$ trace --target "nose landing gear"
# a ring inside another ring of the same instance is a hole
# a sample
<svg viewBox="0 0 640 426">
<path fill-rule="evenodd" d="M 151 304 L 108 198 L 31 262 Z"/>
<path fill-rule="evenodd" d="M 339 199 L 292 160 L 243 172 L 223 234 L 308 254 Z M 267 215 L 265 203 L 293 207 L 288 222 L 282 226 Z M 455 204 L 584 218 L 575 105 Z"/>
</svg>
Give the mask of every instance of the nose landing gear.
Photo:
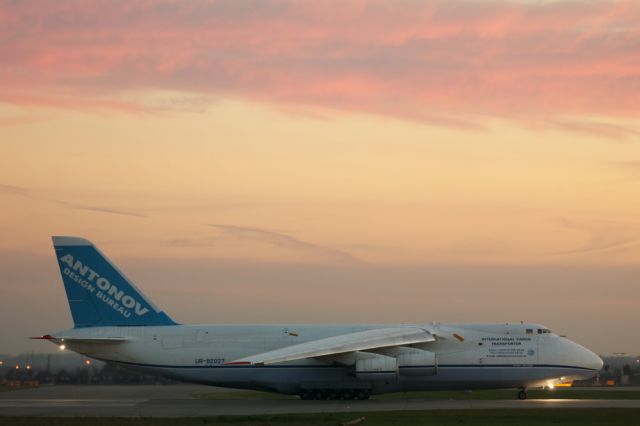
<svg viewBox="0 0 640 426">
<path fill-rule="evenodd" d="M 528 395 L 527 396 L 526 388 L 522 388 L 518 393 L 518 399 L 523 400 L 527 399 Z"/>
</svg>

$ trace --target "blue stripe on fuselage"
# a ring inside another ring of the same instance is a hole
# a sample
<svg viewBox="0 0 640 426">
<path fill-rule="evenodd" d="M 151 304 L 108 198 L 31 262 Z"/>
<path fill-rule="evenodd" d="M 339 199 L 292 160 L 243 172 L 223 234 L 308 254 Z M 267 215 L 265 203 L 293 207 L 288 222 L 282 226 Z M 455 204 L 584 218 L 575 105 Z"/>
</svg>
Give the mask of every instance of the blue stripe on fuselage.
<svg viewBox="0 0 640 426">
<path fill-rule="evenodd" d="M 253 365 L 203 365 L 199 366 L 183 365 L 173 365 L 151 364 L 109 360 L 101 359 L 104 361 L 142 367 L 161 368 L 193 369 L 228 368 L 232 369 L 249 368 L 268 368 L 272 369 L 285 368 L 346 368 L 345 366 L 327 365 L 263 365 L 259 366 Z M 577 366 L 562 365 L 542 364 L 496 364 L 490 365 L 486 364 L 482 365 L 466 364 L 442 364 L 437 366 L 432 365 L 418 366 L 405 366 L 399 368 L 431 368 L 435 367 L 440 368 L 552 368 L 575 369 L 589 371 L 598 371 L 598 370 Z"/>
</svg>

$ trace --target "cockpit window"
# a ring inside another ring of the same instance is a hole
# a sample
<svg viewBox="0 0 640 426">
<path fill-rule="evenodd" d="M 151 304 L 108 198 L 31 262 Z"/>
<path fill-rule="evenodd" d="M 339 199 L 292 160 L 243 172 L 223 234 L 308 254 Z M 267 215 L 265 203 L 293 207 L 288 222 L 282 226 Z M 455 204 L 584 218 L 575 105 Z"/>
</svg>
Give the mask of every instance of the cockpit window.
<svg viewBox="0 0 640 426">
<path fill-rule="evenodd" d="M 549 329 L 537 329 L 537 333 L 540 334 L 546 334 L 551 333 L 551 330 Z"/>
<path fill-rule="evenodd" d="M 526 329 L 526 333 L 527 335 L 529 334 L 533 334 L 533 329 Z"/>
</svg>

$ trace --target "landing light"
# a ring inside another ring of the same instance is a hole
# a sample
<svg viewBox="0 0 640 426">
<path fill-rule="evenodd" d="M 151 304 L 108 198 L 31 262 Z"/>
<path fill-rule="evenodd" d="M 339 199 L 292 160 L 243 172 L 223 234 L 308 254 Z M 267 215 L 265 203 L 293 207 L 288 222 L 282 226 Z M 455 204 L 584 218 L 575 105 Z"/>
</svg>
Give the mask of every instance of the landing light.
<svg viewBox="0 0 640 426">
<path fill-rule="evenodd" d="M 553 383 L 549 383 L 547 386 L 548 389 L 550 390 L 554 390 L 555 388 L 555 384 Z"/>
<path fill-rule="evenodd" d="M 67 347 L 63 344 L 59 346 L 59 349 L 62 351 L 64 351 L 66 348 Z"/>
</svg>

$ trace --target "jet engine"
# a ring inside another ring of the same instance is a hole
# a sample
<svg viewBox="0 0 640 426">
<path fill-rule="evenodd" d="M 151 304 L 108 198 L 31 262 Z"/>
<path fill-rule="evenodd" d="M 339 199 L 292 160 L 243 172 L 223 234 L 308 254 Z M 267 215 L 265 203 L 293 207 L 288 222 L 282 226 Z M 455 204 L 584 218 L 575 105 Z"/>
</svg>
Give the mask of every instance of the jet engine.
<svg viewBox="0 0 640 426">
<path fill-rule="evenodd" d="M 398 376 L 398 360 L 394 357 L 376 354 L 370 353 L 372 354 L 367 354 L 366 358 L 357 359 L 355 363 L 356 376 L 358 379 L 377 380 L 396 380 Z"/>
</svg>

